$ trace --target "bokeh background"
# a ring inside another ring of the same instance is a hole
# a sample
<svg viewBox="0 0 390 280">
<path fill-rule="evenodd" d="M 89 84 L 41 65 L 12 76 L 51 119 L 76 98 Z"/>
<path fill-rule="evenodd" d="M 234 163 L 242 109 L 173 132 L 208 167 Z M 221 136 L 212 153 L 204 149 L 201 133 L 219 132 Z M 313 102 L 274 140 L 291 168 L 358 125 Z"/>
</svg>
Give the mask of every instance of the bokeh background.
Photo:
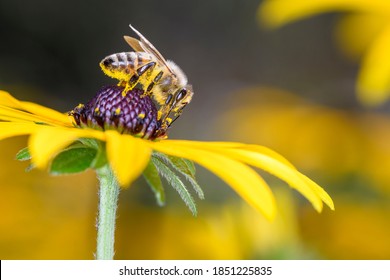
<svg viewBox="0 0 390 280">
<path fill-rule="evenodd" d="M 335 22 L 342 17 L 342 13 L 328 13 L 298 21 L 274 30 L 264 28 L 259 17 L 260 0 L 167 1 L 37 0 L 0 0 L 0 87 L 19 99 L 33 101 L 65 112 L 90 99 L 102 85 L 117 83 L 101 73 L 98 62 L 108 54 L 130 50 L 121 36 L 133 35 L 128 27 L 130 23 L 143 33 L 167 58 L 172 58 L 186 73 L 195 90 L 193 101 L 171 129 L 170 138 L 205 140 L 239 141 L 264 145 L 282 154 L 300 170 L 325 188 L 335 201 L 336 212 L 325 209 L 320 215 L 298 194 L 282 182 L 264 174 L 275 193 L 279 210 L 276 220 L 270 223 L 244 203 L 225 184 L 208 172 L 198 167 L 199 182 L 205 191 L 206 199 L 198 202 L 199 216 L 194 218 L 172 189 L 167 186 L 167 206 L 157 207 L 152 193 L 141 177 L 131 188 L 121 191 L 117 224 L 116 259 L 390 259 L 390 171 L 390 110 L 388 102 L 375 107 L 364 106 L 357 99 L 354 89 L 360 62 L 343 53 L 335 34 Z M 93 259 L 96 239 L 97 183 L 93 172 L 63 177 L 53 177 L 42 171 L 25 172 L 26 164 L 14 160 L 17 151 L 26 145 L 26 138 L 18 137 L 0 141 L 0 259 Z"/>
</svg>

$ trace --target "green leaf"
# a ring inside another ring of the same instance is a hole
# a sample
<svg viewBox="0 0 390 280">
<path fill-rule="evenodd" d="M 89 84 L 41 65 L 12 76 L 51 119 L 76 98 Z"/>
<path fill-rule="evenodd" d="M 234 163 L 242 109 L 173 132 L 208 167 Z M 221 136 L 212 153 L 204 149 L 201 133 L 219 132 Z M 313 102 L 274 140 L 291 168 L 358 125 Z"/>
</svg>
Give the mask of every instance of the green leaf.
<svg viewBox="0 0 390 280">
<path fill-rule="evenodd" d="M 195 217 L 197 215 L 197 211 L 195 203 L 191 195 L 184 184 L 183 183 L 177 175 L 172 171 L 171 171 L 169 167 L 165 165 L 165 163 L 158 158 L 156 157 L 152 157 L 151 159 L 161 176 L 163 176 L 173 188 L 177 191 L 184 202 L 190 210 Z"/>
<path fill-rule="evenodd" d="M 26 147 L 22 149 L 16 154 L 16 159 L 20 161 L 26 161 L 31 159 L 31 156 L 29 152 L 28 147 Z"/>
<path fill-rule="evenodd" d="M 50 173 L 55 175 L 70 174 L 82 172 L 91 167 L 97 153 L 97 149 L 89 148 L 79 145 L 74 145 L 67 149 L 62 151 L 54 159 L 50 167 Z"/>
<path fill-rule="evenodd" d="M 150 160 L 146 168 L 143 172 L 143 175 L 146 181 L 151 188 L 155 195 L 158 205 L 161 206 L 165 205 L 165 194 L 161 179 L 159 175 L 158 170 L 153 162 Z"/>
<path fill-rule="evenodd" d="M 20 161 L 24 161 L 31 160 L 31 155 L 30 155 L 28 147 L 26 147 L 22 149 L 17 153 L 15 158 Z M 36 167 L 34 166 L 31 162 L 25 170 L 25 172 L 29 172 Z"/>
<path fill-rule="evenodd" d="M 154 153 L 153 155 L 159 158 L 164 162 L 168 164 L 173 167 L 176 171 L 186 178 L 189 183 L 190 183 L 200 199 L 204 199 L 204 193 L 200 186 L 198 184 L 194 177 L 195 173 L 195 170 L 192 162 L 188 160 L 177 157 L 169 156 L 166 155 L 161 153 Z M 191 166 L 191 162 L 193 167 L 193 169 Z"/>
<path fill-rule="evenodd" d="M 194 162 L 190 160 L 186 159 L 182 159 L 186 164 L 189 169 L 193 175 L 194 176 L 195 176 L 196 170 Z"/>
<path fill-rule="evenodd" d="M 192 161 L 185 159 L 173 156 L 167 156 L 174 165 L 183 172 L 189 175 L 190 176 L 194 179 L 195 179 L 195 172 L 196 172 L 194 163 Z"/>
</svg>

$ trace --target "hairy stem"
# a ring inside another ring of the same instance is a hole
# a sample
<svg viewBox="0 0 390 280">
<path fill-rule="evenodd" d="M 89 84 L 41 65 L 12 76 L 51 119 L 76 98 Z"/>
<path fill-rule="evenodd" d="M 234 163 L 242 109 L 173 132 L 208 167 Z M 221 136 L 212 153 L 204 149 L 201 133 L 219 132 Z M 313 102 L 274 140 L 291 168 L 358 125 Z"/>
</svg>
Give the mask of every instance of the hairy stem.
<svg viewBox="0 0 390 280">
<path fill-rule="evenodd" d="M 109 165 L 108 164 L 96 170 L 100 182 L 99 197 L 99 207 L 97 225 L 97 244 L 96 259 L 101 260 L 112 260 L 114 256 L 115 227 L 117 205 L 118 203 L 119 190 L 120 190 L 118 182 Z"/>
</svg>

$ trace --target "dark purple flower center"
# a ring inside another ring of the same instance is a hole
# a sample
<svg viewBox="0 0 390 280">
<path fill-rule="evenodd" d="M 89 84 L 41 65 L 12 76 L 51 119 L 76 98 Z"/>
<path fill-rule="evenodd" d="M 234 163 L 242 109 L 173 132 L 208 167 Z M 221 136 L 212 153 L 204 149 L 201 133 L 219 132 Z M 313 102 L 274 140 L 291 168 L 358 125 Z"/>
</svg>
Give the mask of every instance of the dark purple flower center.
<svg viewBox="0 0 390 280">
<path fill-rule="evenodd" d="M 136 88 L 129 90 L 126 94 L 122 94 L 124 87 L 112 85 L 103 87 L 94 98 L 84 105 L 81 104 L 70 112 L 74 119 L 77 126 L 84 127 L 84 126 L 96 129 L 105 130 L 112 129 L 124 134 L 131 134 L 143 138 L 153 140 L 157 138 L 166 138 L 166 130 L 161 130 L 161 125 L 157 119 L 157 109 L 151 98 L 143 95 L 144 90 Z"/>
</svg>

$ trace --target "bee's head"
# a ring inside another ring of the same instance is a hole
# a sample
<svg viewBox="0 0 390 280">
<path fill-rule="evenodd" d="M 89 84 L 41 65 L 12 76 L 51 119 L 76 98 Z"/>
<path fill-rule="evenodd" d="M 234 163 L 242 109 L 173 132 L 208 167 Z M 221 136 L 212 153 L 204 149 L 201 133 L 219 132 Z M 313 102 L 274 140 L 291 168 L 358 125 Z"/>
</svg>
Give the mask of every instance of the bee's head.
<svg viewBox="0 0 390 280">
<path fill-rule="evenodd" d="M 171 108 L 172 106 L 172 111 L 176 113 L 177 112 L 181 113 L 182 109 L 192 100 L 193 92 L 192 86 L 190 85 L 186 85 L 185 87 L 179 88 L 173 95 Z"/>
<path fill-rule="evenodd" d="M 190 85 L 177 89 L 174 93 L 168 95 L 164 105 L 161 106 L 159 110 L 159 117 L 158 119 L 160 128 L 161 131 L 166 130 L 170 127 L 173 122 L 181 115 L 183 110 L 187 104 L 191 101 L 193 94 L 192 86 Z"/>
</svg>

